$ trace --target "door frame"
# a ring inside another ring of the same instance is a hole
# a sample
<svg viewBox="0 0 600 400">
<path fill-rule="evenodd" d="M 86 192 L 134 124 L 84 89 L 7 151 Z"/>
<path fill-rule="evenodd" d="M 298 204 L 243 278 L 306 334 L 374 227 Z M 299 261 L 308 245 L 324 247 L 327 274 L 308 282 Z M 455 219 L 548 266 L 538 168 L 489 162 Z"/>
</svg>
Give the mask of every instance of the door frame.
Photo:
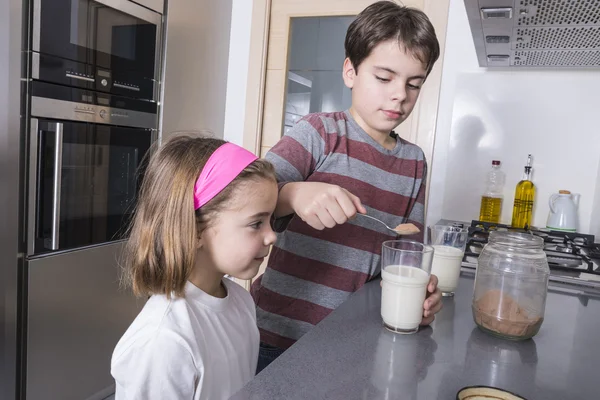
<svg viewBox="0 0 600 400">
<path fill-rule="evenodd" d="M 243 147 L 257 155 L 260 155 L 260 148 L 262 137 L 262 118 L 263 112 L 266 75 L 268 41 L 270 20 L 271 0 L 253 0 L 248 68 L 248 73 L 246 90 Z"/>
</svg>

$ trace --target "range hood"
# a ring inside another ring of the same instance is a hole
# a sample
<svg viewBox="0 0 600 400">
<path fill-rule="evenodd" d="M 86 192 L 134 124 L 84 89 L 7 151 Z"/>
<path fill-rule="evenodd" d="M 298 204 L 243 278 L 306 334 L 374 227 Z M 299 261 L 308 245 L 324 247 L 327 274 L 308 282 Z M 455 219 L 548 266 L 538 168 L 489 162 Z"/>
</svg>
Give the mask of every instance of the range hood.
<svg viewBox="0 0 600 400">
<path fill-rule="evenodd" d="M 577 68 L 600 68 L 600 0 L 464 0 L 476 50 L 480 67 L 486 67 Z"/>
</svg>

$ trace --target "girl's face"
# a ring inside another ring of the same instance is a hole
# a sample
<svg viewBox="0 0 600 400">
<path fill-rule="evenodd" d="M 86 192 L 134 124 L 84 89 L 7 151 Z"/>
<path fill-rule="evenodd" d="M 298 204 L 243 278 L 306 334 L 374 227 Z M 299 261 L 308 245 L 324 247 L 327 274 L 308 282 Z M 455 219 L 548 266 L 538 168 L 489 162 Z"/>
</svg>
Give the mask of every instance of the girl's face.
<svg viewBox="0 0 600 400">
<path fill-rule="evenodd" d="M 271 227 L 270 220 L 276 206 L 278 194 L 278 187 L 274 181 L 265 179 L 243 183 L 233 192 L 233 196 L 226 205 L 225 209 L 218 214 L 207 229 L 201 234 L 199 251 L 204 253 L 202 258 L 214 266 L 219 273 L 227 274 L 240 279 L 250 279 L 257 275 L 260 266 L 269 252 L 270 246 L 276 241 L 276 236 Z"/>
</svg>

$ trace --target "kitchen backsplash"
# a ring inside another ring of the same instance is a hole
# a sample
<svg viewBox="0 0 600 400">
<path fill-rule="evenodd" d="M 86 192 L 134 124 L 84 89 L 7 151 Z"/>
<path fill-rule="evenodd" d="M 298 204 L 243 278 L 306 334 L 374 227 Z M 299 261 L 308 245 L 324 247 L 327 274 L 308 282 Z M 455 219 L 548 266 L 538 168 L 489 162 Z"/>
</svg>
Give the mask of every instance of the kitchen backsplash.
<svg viewBox="0 0 600 400">
<path fill-rule="evenodd" d="M 481 194 L 484 189 L 484 179 L 493 159 L 500 159 L 506 176 L 501 222 L 510 224 L 515 186 L 522 176 L 528 153 L 533 154 L 533 181 L 538 189 L 534 208 L 533 225 L 544 227 L 549 209 L 548 202 L 549 196 L 562 188 L 582 195 L 579 210 L 580 231 L 600 235 L 600 114 L 598 110 L 600 87 L 599 71 L 563 70 L 487 70 L 479 67 L 462 0 L 452 0 L 451 5 L 442 82 L 442 88 L 432 166 L 431 187 L 428 208 L 428 224 L 434 223 L 441 218 L 469 221 L 478 217 Z"/>
</svg>

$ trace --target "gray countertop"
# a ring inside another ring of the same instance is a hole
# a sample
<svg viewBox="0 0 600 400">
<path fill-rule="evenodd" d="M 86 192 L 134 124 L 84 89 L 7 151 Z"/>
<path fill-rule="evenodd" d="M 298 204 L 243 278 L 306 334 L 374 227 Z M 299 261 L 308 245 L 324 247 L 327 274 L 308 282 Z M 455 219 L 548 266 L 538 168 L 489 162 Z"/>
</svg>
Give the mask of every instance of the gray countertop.
<svg viewBox="0 0 600 400">
<path fill-rule="evenodd" d="M 458 390 L 469 385 L 489 385 L 512 391 L 531 400 L 566 400 L 599 398 L 600 384 L 600 293 L 574 287 L 552 287 L 548 294 L 545 319 L 540 331 L 533 339 L 522 342 L 513 342 L 493 337 L 480 331 L 473 322 L 470 308 L 474 276 L 463 271 L 456 297 L 444 299 L 444 307 L 432 325 L 412 335 L 398 335 L 383 329 L 380 314 L 381 291 L 378 280 L 368 283 L 231 398 L 236 400 L 251 399 L 454 399 Z"/>
</svg>

